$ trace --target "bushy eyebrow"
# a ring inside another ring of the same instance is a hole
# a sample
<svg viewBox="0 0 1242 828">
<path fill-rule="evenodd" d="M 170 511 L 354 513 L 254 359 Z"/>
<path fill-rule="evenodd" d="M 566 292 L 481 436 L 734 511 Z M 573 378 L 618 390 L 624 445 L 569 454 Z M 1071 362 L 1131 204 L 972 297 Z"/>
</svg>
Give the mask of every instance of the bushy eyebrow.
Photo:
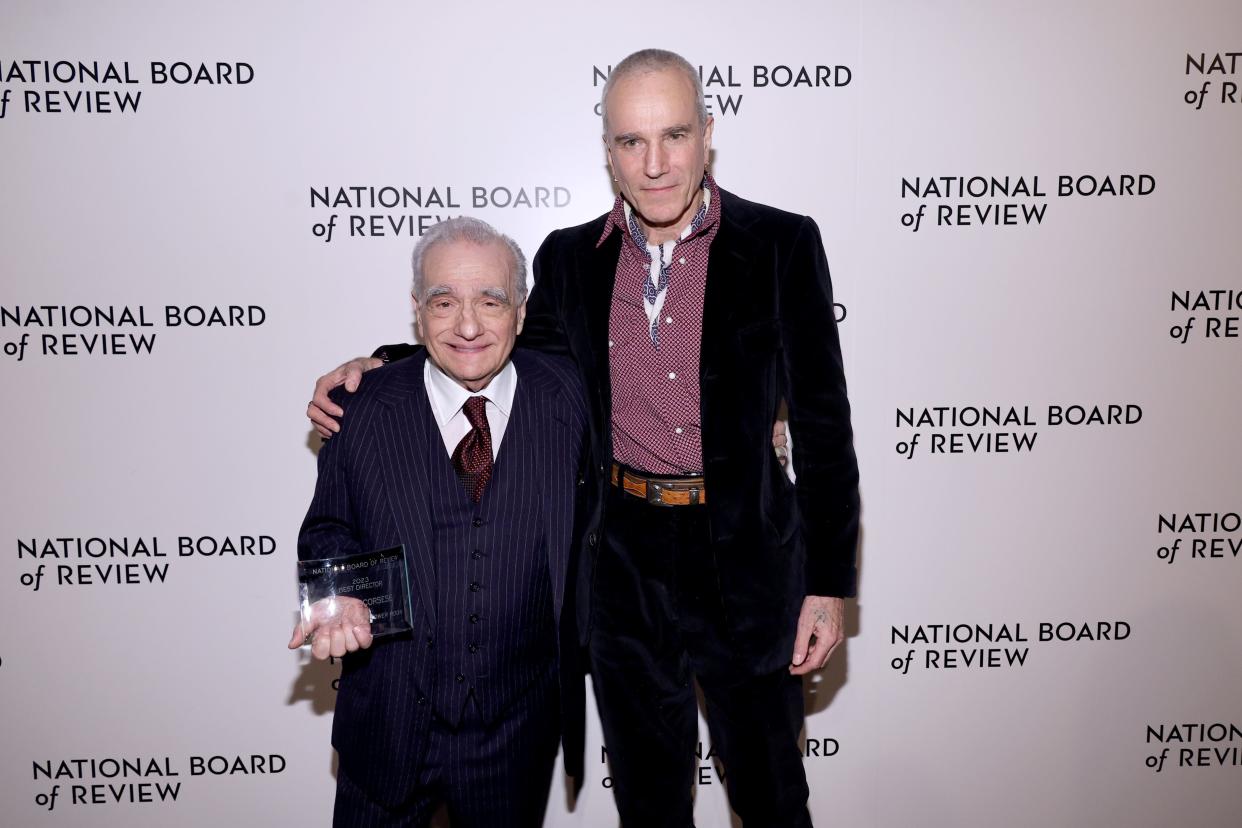
<svg viewBox="0 0 1242 828">
<path fill-rule="evenodd" d="M 486 287 L 479 292 L 483 295 L 506 304 L 509 304 L 509 294 L 504 288 L 496 287 Z M 453 291 L 449 286 L 443 285 L 435 285 L 428 288 L 425 293 L 425 298 L 430 299 L 438 296 L 449 295 L 453 295 Z"/>
</svg>

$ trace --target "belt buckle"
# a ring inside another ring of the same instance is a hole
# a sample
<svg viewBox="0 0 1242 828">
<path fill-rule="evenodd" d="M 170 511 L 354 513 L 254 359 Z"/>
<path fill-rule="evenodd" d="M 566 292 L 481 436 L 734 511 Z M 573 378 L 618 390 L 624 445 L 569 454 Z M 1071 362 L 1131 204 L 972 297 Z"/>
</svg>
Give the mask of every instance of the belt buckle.
<svg viewBox="0 0 1242 828">
<path fill-rule="evenodd" d="M 646 481 L 646 501 L 650 504 L 664 506 L 669 505 L 664 502 L 662 496 L 663 488 L 660 484 L 650 480 Z"/>
</svg>

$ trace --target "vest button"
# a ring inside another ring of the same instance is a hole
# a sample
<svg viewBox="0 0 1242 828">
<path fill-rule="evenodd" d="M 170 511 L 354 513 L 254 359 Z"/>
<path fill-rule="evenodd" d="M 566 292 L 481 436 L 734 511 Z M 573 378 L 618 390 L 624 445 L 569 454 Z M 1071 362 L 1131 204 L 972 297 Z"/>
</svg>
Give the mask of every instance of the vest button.
<svg viewBox="0 0 1242 828">
<path fill-rule="evenodd" d="M 460 683 L 464 683 L 465 678 L 463 674 L 458 673 L 455 678 L 456 682 Z"/>
<path fill-rule="evenodd" d="M 476 582 L 471 582 L 469 585 L 469 590 L 472 592 L 478 592 L 480 589 L 480 584 Z"/>
</svg>

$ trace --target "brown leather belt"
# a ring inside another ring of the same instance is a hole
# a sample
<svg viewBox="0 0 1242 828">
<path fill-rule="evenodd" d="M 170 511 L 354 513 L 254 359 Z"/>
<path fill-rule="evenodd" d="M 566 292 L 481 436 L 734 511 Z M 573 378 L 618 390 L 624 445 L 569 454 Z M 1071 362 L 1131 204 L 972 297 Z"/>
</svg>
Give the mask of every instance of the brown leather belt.
<svg viewBox="0 0 1242 828">
<path fill-rule="evenodd" d="M 654 505 L 669 506 L 682 506 L 706 504 L 706 496 L 703 476 L 675 477 L 647 477 L 625 468 L 614 462 L 611 471 L 611 483 L 628 494 L 644 500 Z"/>
</svg>

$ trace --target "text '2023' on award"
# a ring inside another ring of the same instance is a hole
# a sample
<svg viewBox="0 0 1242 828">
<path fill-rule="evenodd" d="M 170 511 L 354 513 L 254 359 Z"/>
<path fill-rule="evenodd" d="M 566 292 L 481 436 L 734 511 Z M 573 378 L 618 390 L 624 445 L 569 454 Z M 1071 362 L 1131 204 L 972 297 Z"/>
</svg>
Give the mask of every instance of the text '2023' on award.
<svg viewBox="0 0 1242 828">
<path fill-rule="evenodd" d="M 388 549 L 342 557 L 298 562 L 299 602 L 304 646 L 311 643 L 314 629 L 339 619 L 350 625 L 369 624 L 372 636 L 377 637 L 412 630 L 407 568 L 403 545 Z"/>
</svg>

